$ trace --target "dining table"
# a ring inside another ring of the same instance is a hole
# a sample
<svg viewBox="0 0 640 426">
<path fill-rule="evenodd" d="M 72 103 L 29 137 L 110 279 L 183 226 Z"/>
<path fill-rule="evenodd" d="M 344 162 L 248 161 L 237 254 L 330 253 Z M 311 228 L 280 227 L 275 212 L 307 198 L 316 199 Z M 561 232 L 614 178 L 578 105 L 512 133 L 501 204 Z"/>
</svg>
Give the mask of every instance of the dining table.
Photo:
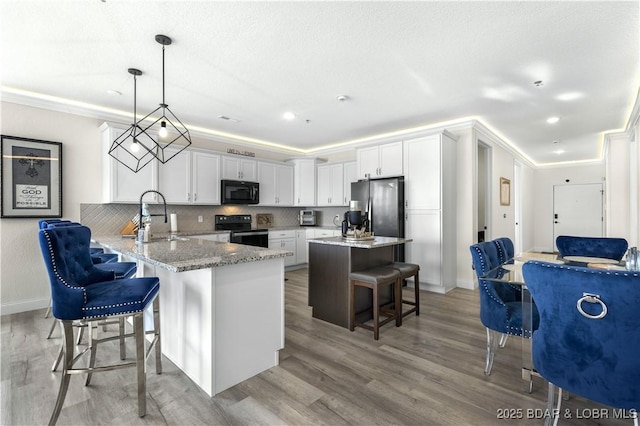
<svg viewBox="0 0 640 426">
<path fill-rule="evenodd" d="M 625 268 L 622 263 L 611 259 L 579 256 L 571 256 L 561 257 L 557 253 L 541 252 L 525 252 L 506 260 L 496 267 L 486 272 L 481 278 L 490 281 L 505 282 L 511 285 L 519 286 L 522 290 L 522 325 L 523 329 L 521 343 L 522 360 L 521 371 L 525 392 L 532 393 L 533 376 L 541 376 L 535 371 L 531 353 L 531 342 L 533 334 L 533 303 L 531 295 L 527 288 L 522 271 L 522 267 L 527 261 L 534 260 L 552 263 L 611 270 L 624 270 Z"/>
</svg>

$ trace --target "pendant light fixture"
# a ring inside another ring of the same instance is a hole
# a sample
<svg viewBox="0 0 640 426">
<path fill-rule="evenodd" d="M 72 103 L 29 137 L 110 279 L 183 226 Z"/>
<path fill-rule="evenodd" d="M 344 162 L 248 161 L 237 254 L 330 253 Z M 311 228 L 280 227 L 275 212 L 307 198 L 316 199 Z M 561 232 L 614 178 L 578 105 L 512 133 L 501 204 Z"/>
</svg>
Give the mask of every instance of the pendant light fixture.
<svg viewBox="0 0 640 426">
<path fill-rule="evenodd" d="M 158 147 L 158 151 L 155 155 L 160 162 L 164 164 L 191 144 L 189 131 L 170 109 L 165 100 L 165 46 L 169 45 L 173 42 L 170 37 L 163 35 L 155 35 L 155 41 L 162 45 L 162 103 L 153 111 L 140 121 L 146 122 L 147 118 L 154 121 L 143 130 L 147 133 L 157 135 L 156 139 Z M 161 111 L 161 116 L 156 119 L 152 117 Z M 171 147 L 169 151 L 164 150 Z"/>
<path fill-rule="evenodd" d="M 136 78 L 142 74 L 142 71 L 134 68 L 129 68 L 128 72 L 133 75 L 134 81 L 134 95 L 133 124 L 124 132 L 114 140 L 109 150 L 110 155 L 135 173 L 140 170 L 155 158 L 157 158 L 160 152 L 160 147 L 146 131 L 140 127 L 136 112 L 136 94 L 137 90 L 136 83 Z"/>
</svg>

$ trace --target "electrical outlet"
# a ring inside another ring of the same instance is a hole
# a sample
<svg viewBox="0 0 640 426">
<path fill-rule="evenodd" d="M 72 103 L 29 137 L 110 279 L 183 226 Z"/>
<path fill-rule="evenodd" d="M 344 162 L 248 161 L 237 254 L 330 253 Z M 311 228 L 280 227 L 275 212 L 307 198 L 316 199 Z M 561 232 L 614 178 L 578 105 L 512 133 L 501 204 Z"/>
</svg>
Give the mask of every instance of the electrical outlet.
<svg viewBox="0 0 640 426">
<path fill-rule="evenodd" d="M 203 222 L 203 217 L 204 216 L 200 215 L 198 217 L 198 222 L 201 223 Z"/>
</svg>

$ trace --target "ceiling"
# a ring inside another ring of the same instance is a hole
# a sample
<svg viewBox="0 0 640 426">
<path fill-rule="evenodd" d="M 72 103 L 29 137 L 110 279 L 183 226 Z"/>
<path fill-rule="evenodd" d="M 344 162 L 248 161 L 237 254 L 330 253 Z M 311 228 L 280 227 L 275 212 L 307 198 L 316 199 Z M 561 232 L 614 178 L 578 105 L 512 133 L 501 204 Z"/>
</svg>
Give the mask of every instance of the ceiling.
<svg viewBox="0 0 640 426">
<path fill-rule="evenodd" d="M 264 141 L 307 152 L 318 152 L 332 144 L 366 140 L 377 135 L 461 119 L 478 119 L 537 164 L 599 159 L 603 132 L 625 128 L 640 84 L 639 2 L 635 1 L 555 2 L 401 2 L 285 2 L 125 1 L 121 0 L 47 1 L 1 1 L 0 6 L 0 39 L 2 99 L 27 103 L 29 98 L 68 102 L 79 108 L 118 115 L 125 124 L 133 111 L 133 78 L 126 70 L 133 67 L 144 71 L 137 81 L 137 111 L 144 116 L 162 101 L 162 48 L 153 37 L 163 33 L 174 40 L 166 49 L 166 102 L 186 127 L 243 140 Z M 545 122 L 552 115 L 561 118 L 555 125 Z M 289 121 L 282 118 L 287 110 L 297 116 Z"/>
</svg>

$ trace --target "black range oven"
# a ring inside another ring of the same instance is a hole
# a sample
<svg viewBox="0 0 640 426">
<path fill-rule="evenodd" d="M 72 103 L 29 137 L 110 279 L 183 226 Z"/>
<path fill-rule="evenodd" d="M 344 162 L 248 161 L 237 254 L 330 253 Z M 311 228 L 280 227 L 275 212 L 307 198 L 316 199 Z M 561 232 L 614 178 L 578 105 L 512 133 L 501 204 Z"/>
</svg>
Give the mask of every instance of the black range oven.
<svg viewBox="0 0 640 426">
<path fill-rule="evenodd" d="M 251 224 L 252 220 L 250 215 L 215 215 L 215 231 L 230 231 L 230 242 L 233 243 L 264 247 L 268 247 L 268 229 L 252 229 Z"/>
</svg>

